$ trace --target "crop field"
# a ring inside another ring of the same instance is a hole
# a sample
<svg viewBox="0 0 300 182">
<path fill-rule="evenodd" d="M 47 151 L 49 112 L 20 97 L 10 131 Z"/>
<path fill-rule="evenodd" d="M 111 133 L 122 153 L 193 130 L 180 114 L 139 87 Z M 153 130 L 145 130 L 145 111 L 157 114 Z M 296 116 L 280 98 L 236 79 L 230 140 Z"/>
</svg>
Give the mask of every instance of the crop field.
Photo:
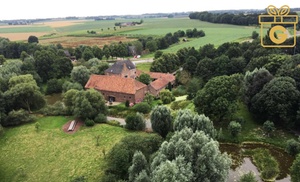
<svg viewBox="0 0 300 182">
<path fill-rule="evenodd" d="M 134 132 L 129 132 L 122 128 L 112 126 L 105 124 L 99 124 L 89 128 L 83 126 L 80 130 L 73 134 L 67 134 L 62 131 L 62 126 L 72 118 L 57 116 L 54 117 L 43 117 L 37 120 L 41 124 L 39 131 L 35 131 L 35 124 L 33 123 L 6 129 L 5 134 L 1 136 L 0 141 L 0 181 L 20 181 L 24 182 L 57 181 L 69 181 L 75 177 L 84 176 L 89 181 L 98 181 L 104 171 L 105 163 L 103 150 L 107 154 L 112 146 L 125 136 Z M 99 136 L 99 145 L 96 147 L 96 137 Z M 141 133 L 142 136 L 147 133 Z"/>
<path fill-rule="evenodd" d="M 64 46 L 75 47 L 79 45 L 97 45 L 101 47 L 105 44 L 109 44 L 113 42 L 126 42 L 134 40 L 128 38 L 135 38 L 141 36 L 163 36 L 168 33 L 173 33 L 179 30 L 184 30 L 196 28 L 199 30 L 204 30 L 206 36 L 198 39 L 191 39 L 187 42 L 181 42 L 163 51 L 166 52 L 174 52 L 183 47 L 193 47 L 198 48 L 203 45 L 210 43 L 217 46 L 225 42 L 248 40 L 254 30 L 259 32 L 259 27 L 250 27 L 222 24 L 217 24 L 195 20 L 191 20 L 187 17 L 184 18 L 149 18 L 143 19 L 143 24 L 134 26 L 123 27 L 114 26 L 116 22 L 125 22 L 140 21 L 140 19 L 127 19 L 105 20 L 98 21 L 88 20 L 53 21 L 41 23 L 39 23 L 32 25 L 14 26 L 0 25 L 0 36 L 9 38 L 11 40 L 27 40 L 30 35 L 34 35 L 39 37 L 40 43 L 48 45 L 60 43 Z M 87 31 L 94 31 L 98 34 L 88 34 Z"/>
</svg>

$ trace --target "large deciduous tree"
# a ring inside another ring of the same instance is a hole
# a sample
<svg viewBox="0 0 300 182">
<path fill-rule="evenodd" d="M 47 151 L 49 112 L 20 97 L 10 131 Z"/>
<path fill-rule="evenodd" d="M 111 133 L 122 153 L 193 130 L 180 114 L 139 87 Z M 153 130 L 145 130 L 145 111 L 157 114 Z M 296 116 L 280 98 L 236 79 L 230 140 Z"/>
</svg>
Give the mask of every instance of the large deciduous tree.
<svg viewBox="0 0 300 182">
<path fill-rule="evenodd" d="M 29 75 L 24 75 L 16 76 L 12 77 L 9 81 L 9 90 L 6 91 L 4 95 L 7 102 L 10 106 L 10 110 L 15 109 L 22 108 L 27 109 L 30 113 L 32 108 L 38 109 L 45 105 L 45 101 L 42 94 L 41 94 L 40 90 L 35 81 L 33 78 L 33 76 L 28 74 Z"/>
<path fill-rule="evenodd" d="M 252 111 L 264 119 L 269 119 L 275 122 L 279 122 L 281 121 L 290 126 L 293 126 L 295 123 L 295 119 L 298 108 L 298 104 L 300 97 L 300 92 L 297 90 L 295 81 L 289 77 L 276 77 L 265 85 L 261 91 L 253 97 L 251 101 L 252 105 Z"/>
<path fill-rule="evenodd" d="M 53 68 L 52 66 L 54 62 L 55 58 L 55 54 L 54 54 L 50 51 L 43 50 L 41 51 L 36 51 L 34 55 L 36 67 L 37 72 L 42 79 L 44 83 L 45 82 L 51 78 L 50 72 L 51 73 L 53 73 Z"/>
<path fill-rule="evenodd" d="M 230 157 L 226 153 L 222 154 L 219 149 L 218 142 L 214 140 L 208 136 L 202 131 L 198 131 L 194 132 L 189 128 L 185 128 L 177 132 L 171 137 L 170 141 L 166 141 L 162 144 L 160 148 L 156 154 L 151 164 L 152 176 L 153 181 L 174 181 L 200 181 L 221 182 L 226 181 L 228 176 L 231 163 Z"/>
<path fill-rule="evenodd" d="M 79 83 L 84 87 L 88 80 L 90 76 L 90 71 L 84 66 L 77 66 L 76 68 L 75 66 L 71 72 L 71 79 L 74 81 Z"/>
<path fill-rule="evenodd" d="M 292 182 L 299 182 L 300 180 L 300 172 L 299 174 L 300 168 L 300 154 L 299 154 L 294 161 L 292 166 L 291 167 L 291 178 Z"/>
<path fill-rule="evenodd" d="M 237 106 L 237 100 L 240 87 L 241 80 L 241 76 L 237 74 L 234 75 L 214 77 L 205 84 L 204 88 L 198 91 L 196 98 L 194 99 L 194 103 L 198 113 L 201 114 L 203 113 L 210 118 L 217 121 L 220 121 L 226 117 L 230 117 L 236 110 Z"/>
<path fill-rule="evenodd" d="M 145 157 L 142 152 L 138 151 L 137 150 L 134 154 L 132 161 L 132 165 L 130 166 L 128 170 L 129 176 L 129 181 L 131 182 L 135 182 L 138 177 L 142 175 L 143 171 L 148 176 L 150 171 L 149 170 L 149 166 L 147 161 Z M 146 178 L 148 177 L 143 177 Z M 150 180 L 148 181 L 150 182 Z M 148 178 L 149 180 L 149 177 Z"/>
<path fill-rule="evenodd" d="M 154 108 L 151 114 L 150 119 L 152 125 L 153 131 L 157 132 L 160 135 L 164 138 L 166 137 L 169 131 L 171 131 L 172 127 L 172 119 L 170 110 L 165 106 L 158 106 Z"/>
</svg>

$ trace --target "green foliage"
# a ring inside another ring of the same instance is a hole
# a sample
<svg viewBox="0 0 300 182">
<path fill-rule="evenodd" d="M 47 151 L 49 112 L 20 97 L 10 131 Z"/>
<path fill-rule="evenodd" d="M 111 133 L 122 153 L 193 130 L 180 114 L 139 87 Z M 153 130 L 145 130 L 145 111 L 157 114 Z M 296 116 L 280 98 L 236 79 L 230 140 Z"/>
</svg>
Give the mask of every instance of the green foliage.
<svg viewBox="0 0 300 182">
<path fill-rule="evenodd" d="M 254 149 L 254 153 L 253 158 L 254 162 L 261 174 L 261 178 L 266 181 L 274 181 L 279 174 L 280 170 L 279 169 L 279 165 L 275 158 L 273 157 L 267 149 Z"/>
<path fill-rule="evenodd" d="M 260 92 L 253 97 L 251 101 L 253 108 L 253 112 L 258 115 L 262 118 L 266 118 L 271 120 L 275 122 L 284 122 L 288 126 L 293 126 L 295 123 L 295 119 L 297 111 L 298 106 L 298 102 L 300 98 L 300 92 L 297 90 L 295 80 L 289 77 L 276 77 L 266 84 Z"/>
<path fill-rule="evenodd" d="M 172 102 L 170 107 L 171 107 L 172 110 L 176 110 L 185 109 L 190 103 L 191 105 L 191 101 L 185 100 L 181 100 L 183 101 L 176 101 Z"/>
<path fill-rule="evenodd" d="M 41 126 L 39 122 L 36 122 L 35 125 L 35 130 L 38 131 L 39 131 L 40 127 Z"/>
<path fill-rule="evenodd" d="M 135 182 L 137 177 L 140 176 L 142 172 L 146 174 L 147 176 L 149 173 L 149 167 L 146 159 L 142 152 L 138 151 L 137 150 L 134 154 L 132 161 L 132 165 L 130 166 L 128 170 L 129 176 L 129 181 L 131 182 Z M 143 178 L 147 178 L 145 175 Z"/>
<path fill-rule="evenodd" d="M 32 116 L 26 111 L 22 109 L 18 110 L 13 110 L 8 113 L 6 120 L 1 123 L 4 126 L 14 126 L 27 123 L 32 122 L 36 119 Z"/>
<path fill-rule="evenodd" d="M 9 81 L 9 90 L 7 90 L 4 94 L 4 96 L 10 109 L 9 110 L 21 108 L 25 108 L 30 112 L 31 112 L 31 108 L 38 109 L 44 106 L 45 105 L 45 101 L 42 94 L 41 93 L 39 88 L 34 80 L 32 75 L 26 74 L 28 75 L 13 76 Z"/>
<path fill-rule="evenodd" d="M 297 142 L 295 139 L 289 139 L 286 143 L 286 148 L 285 150 L 291 155 L 295 156 L 300 153 L 300 138 Z"/>
<path fill-rule="evenodd" d="M 90 49 L 92 48 L 87 48 L 89 47 L 85 48 L 82 54 L 82 58 L 86 61 L 87 61 L 95 57 L 92 50 Z"/>
<path fill-rule="evenodd" d="M 91 127 L 95 125 L 95 124 L 94 120 L 88 119 L 87 118 L 84 122 L 86 126 Z"/>
<path fill-rule="evenodd" d="M 115 145 L 112 148 L 108 154 L 106 160 L 107 158 L 107 167 L 105 175 L 109 176 L 113 175 L 115 180 L 115 181 L 123 179 L 124 180 L 128 179 L 128 170 L 131 165 L 132 160 L 135 152 L 138 150 L 142 152 L 146 159 L 147 160 L 149 160 L 150 155 L 157 151 L 162 142 L 162 138 L 157 135 L 152 134 L 148 135 L 140 135 L 134 134 L 125 137 L 119 142 Z"/>
<path fill-rule="evenodd" d="M 237 102 L 238 94 L 240 87 L 241 79 L 240 75 L 235 74 L 235 75 L 228 76 L 224 75 L 224 76 L 215 77 L 210 80 L 205 84 L 204 88 L 198 91 L 197 95 L 194 99 L 194 103 L 198 113 L 200 114 L 203 113 L 207 116 L 213 120 L 220 121 L 227 117 L 230 117 L 236 111 L 237 107 Z"/>
<path fill-rule="evenodd" d="M 89 119 L 95 119 L 98 114 L 103 113 L 101 114 L 106 114 L 107 112 L 107 108 L 106 108 L 104 99 L 100 92 L 97 91 L 93 89 L 91 89 L 84 91 L 79 91 L 72 89 L 71 89 L 64 94 L 64 98 L 63 100 L 66 106 L 67 106 L 67 110 L 73 114 L 76 117 L 80 118 L 84 120 L 88 118 Z"/>
<path fill-rule="evenodd" d="M 242 128 L 241 124 L 235 121 L 231 121 L 228 126 L 228 129 L 231 134 L 233 137 L 237 137 L 240 132 L 241 132 Z"/>
<path fill-rule="evenodd" d="M 148 103 L 142 102 L 140 103 L 139 103 L 135 105 L 134 105 L 133 109 L 137 112 L 139 112 L 145 114 L 149 113 L 151 111 L 151 107 Z"/>
<path fill-rule="evenodd" d="M 74 83 L 69 81 L 65 81 L 62 86 L 62 90 L 63 92 L 67 92 L 67 91 L 72 89 L 79 90 L 83 90 L 83 86 L 80 84 L 76 82 Z"/>
<path fill-rule="evenodd" d="M 71 79 L 74 81 L 79 83 L 84 87 L 88 80 L 90 76 L 90 71 L 84 66 L 76 66 L 78 67 L 74 67 L 71 73 Z"/>
<path fill-rule="evenodd" d="M 164 52 L 159 50 L 157 51 L 156 51 L 154 55 L 154 59 L 156 59 L 160 57 L 163 53 Z"/>
<path fill-rule="evenodd" d="M 147 92 L 144 98 L 144 101 L 148 103 L 148 104 L 150 107 L 154 99 L 154 96 L 148 93 Z"/>
<path fill-rule="evenodd" d="M 6 60 L 4 56 L 2 55 L 0 55 L 0 65 L 4 64 L 4 63 Z"/>
<path fill-rule="evenodd" d="M 54 75 L 53 69 L 53 65 L 55 58 L 55 54 L 51 51 L 44 50 L 40 51 L 36 51 L 34 54 L 35 64 L 38 75 L 41 77 L 43 82 L 47 82 L 52 76 L 52 74 Z"/>
<path fill-rule="evenodd" d="M 39 41 L 37 37 L 33 35 L 32 35 L 28 37 L 28 43 L 39 43 Z"/>
<path fill-rule="evenodd" d="M 108 123 L 106 124 L 113 126 L 122 127 L 124 126 L 120 125 L 120 123 L 118 121 L 114 120 L 110 120 L 106 122 Z"/>
<path fill-rule="evenodd" d="M 152 126 L 153 131 L 156 132 L 164 138 L 166 137 L 169 131 L 171 131 L 172 127 L 172 119 L 170 110 L 165 106 L 156 106 L 152 111 L 150 118 L 150 119 Z"/>
<path fill-rule="evenodd" d="M 268 120 L 267 121 L 263 123 L 263 129 L 265 133 L 269 136 L 276 128 L 275 129 L 274 123 Z"/>
<path fill-rule="evenodd" d="M 4 129 L 2 125 L 0 123 L 0 138 L 4 133 Z"/>
<path fill-rule="evenodd" d="M 187 95 L 188 93 L 187 99 L 191 100 L 195 98 L 197 94 L 198 91 L 203 88 L 204 83 L 202 82 L 204 81 L 195 77 L 194 77 L 188 82 L 187 87 Z"/>
<path fill-rule="evenodd" d="M 300 168 L 300 155 L 298 155 L 294 161 L 292 166 L 291 167 L 290 172 L 291 170 L 291 181 L 294 182 L 299 182 L 300 180 L 300 172 L 299 174 Z"/>
<path fill-rule="evenodd" d="M 129 129 L 130 130 L 138 130 L 136 131 L 144 130 L 145 128 L 145 123 L 144 116 L 142 114 L 138 113 L 134 114 L 131 114 L 126 117 L 125 121 L 126 123 L 125 128 Z"/>
<path fill-rule="evenodd" d="M 107 116 L 101 113 L 97 115 L 94 120 L 96 124 L 97 123 L 106 123 L 107 121 Z"/>
<path fill-rule="evenodd" d="M 177 115 L 176 119 L 174 121 L 174 130 L 176 131 L 180 131 L 187 127 L 188 128 L 192 129 L 193 132 L 200 131 L 202 131 L 210 137 L 214 139 L 217 137 L 217 130 L 214 128 L 213 123 L 209 118 L 202 114 L 201 115 L 195 114 L 193 114 L 190 110 L 186 109 L 184 110 L 180 110 Z"/>
<path fill-rule="evenodd" d="M 257 39 L 259 35 L 260 34 L 255 31 L 253 31 L 252 33 L 252 37 L 251 35 L 252 39 Z"/>
<path fill-rule="evenodd" d="M 139 81 L 147 85 L 151 82 L 151 78 L 149 74 L 143 73 L 136 79 Z"/>
<path fill-rule="evenodd" d="M 177 55 L 176 54 L 168 53 L 164 53 L 163 55 L 158 58 L 158 59 L 153 62 L 151 66 L 150 71 L 155 72 L 171 73 L 178 69 L 179 65 L 179 59 Z"/>
<path fill-rule="evenodd" d="M 168 90 L 165 89 L 161 91 L 159 95 L 160 99 L 163 103 L 164 104 L 168 104 L 172 102 L 173 101 L 175 101 L 175 98 L 171 91 L 169 90 Z"/>
<path fill-rule="evenodd" d="M 247 173 L 242 175 L 239 181 L 240 182 L 257 182 L 255 175 L 252 171 Z"/>
<path fill-rule="evenodd" d="M 62 91 L 62 87 L 64 80 L 60 79 L 50 79 L 49 81 L 48 79 L 47 85 L 46 94 L 61 93 Z"/>
<path fill-rule="evenodd" d="M 67 108 L 66 107 L 63 102 L 59 101 L 56 102 L 52 105 L 48 104 L 38 112 L 41 113 L 46 116 L 63 116 L 68 114 Z"/>
<path fill-rule="evenodd" d="M 218 143 L 206 135 L 204 132 L 200 131 L 193 132 L 190 128 L 185 128 L 179 131 L 175 131 L 175 134 L 171 137 L 170 141 L 166 141 L 162 144 L 160 148 L 156 154 L 151 164 L 152 175 L 153 179 L 158 179 L 158 181 L 174 181 L 170 179 L 173 179 L 179 181 L 210 181 L 215 182 L 226 181 L 227 179 L 231 163 L 230 157 L 226 153 L 222 154 L 218 147 Z M 218 171 L 217 173 L 214 171 Z"/>
<path fill-rule="evenodd" d="M 177 86 L 174 90 L 174 88 L 172 89 L 172 93 L 175 97 L 182 96 L 187 94 L 186 87 L 182 85 Z"/>
<path fill-rule="evenodd" d="M 75 177 L 75 178 L 70 181 L 72 182 L 86 182 L 86 180 L 87 180 L 85 176 L 77 176 L 79 177 Z"/>
</svg>

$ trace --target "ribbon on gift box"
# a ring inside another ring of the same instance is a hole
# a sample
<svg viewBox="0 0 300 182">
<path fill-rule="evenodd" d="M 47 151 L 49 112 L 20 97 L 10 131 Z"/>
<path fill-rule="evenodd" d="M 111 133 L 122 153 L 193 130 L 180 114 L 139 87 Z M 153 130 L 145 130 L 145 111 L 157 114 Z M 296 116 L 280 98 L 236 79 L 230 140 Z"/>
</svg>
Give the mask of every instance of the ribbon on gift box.
<svg viewBox="0 0 300 182">
<path fill-rule="evenodd" d="M 289 14 L 290 10 L 289 6 L 285 5 L 279 8 L 279 9 L 272 5 L 271 5 L 267 7 L 267 11 L 270 16 L 285 16 Z"/>
<path fill-rule="evenodd" d="M 296 24 L 298 21 L 298 16 L 296 15 L 287 15 L 290 13 L 290 9 L 289 6 L 285 5 L 279 8 L 274 7 L 276 6 L 271 5 L 269 6 L 268 6 L 266 10 L 267 10 L 268 15 L 260 15 L 259 18 L 259 23 L 262 24 L 264 23 L 265 24 L 282 23 L 285 24 Z M 274 18 L 274 20 L 273 21 L 267 20 L 268 21 L 263 20 L 266 18 Z"/>
</svg>

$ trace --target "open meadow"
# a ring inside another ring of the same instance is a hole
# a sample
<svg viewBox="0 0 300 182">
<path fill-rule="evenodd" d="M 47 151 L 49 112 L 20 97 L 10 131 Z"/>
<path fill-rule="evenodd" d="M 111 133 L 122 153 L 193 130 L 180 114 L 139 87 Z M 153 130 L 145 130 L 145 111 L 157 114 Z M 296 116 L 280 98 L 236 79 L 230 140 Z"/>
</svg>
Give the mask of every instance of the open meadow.
<svg viewBox="0 0 300 182">
<path fill-rule="evenodd" d="M 196 20 L 192 20 L 187 17 L 182 18 L 147 18 L 143 19 L 143 23 L 140 25 L 123 27 L 115 26 L 115 23 L 122 22 L 140 21 L 140 19 L 127 19 L 105 20 L 98 21 L 88 20 L 53 21 L 29 25 L 16 26 L 0 25 L 0 36 L 9 38 L 11 40 L 15 40 L 26 41 L 30 35 L 34 35 L 38 37 L 40 43 L 46 45 L 59 43 L 66 47 L 75 47 L 79 45 L 97 45 L 100 47 L 115 42 L 127 42 L 135 40 L 137 37 L 146 36 L 152 36 L 154 37 L 163 36 L 168 33 L 173 33 L 179 30 L 184 30 L 196 28 L 199 30 L 204 30 L 206 36 L 201 38 L 191 39 L 186 42 L 181 41 L 181 42 L 163 51 L 166 52 L 175 52 L 181 48 L 186 47 L 193 47 L 198 48 L 206 44 L 210 43 L 216 46 L 221 45 L 222 43 L 234 41 L 243 41 L 249 39 L 253 31 L 259 32 L 259 27 L 250 27 L 222 24 L 217 24 Z M 95 31 L 97 34 L 88 34 L 88 31 Z"/>
<path fill-rule="evenodd" d="M 35 129 L 35 123 L 32 123 L 16 127 L 6 129 L 4 134 L 0 139 L 0 171 L 1 181 L 5 182 L 22 181 L 34 182 L 47 181 L 69 181 L 77 177 L 83 176 L 89 181 L 98 181 L 103 174 L 105 165 L 104 160 L 104 152 L 107 154 L 111 148 L 115 144 L 123 137 L 129 135 L 134 132 L 129 132 L 122 128 L 112 126 L 105 124 L 99 124 L 89 128 L 83 126 L 80 130 L 73 134 L 67 134 L 62 131 L 62 126 L 72 118 L 59 116 L 55 117 L 43 117 L 38 120 L 40 128 L 37 132 Z M 99 136 L 99 145 L 97 146 L 96 137 Z M 142 135 L 147 133 L 140 133 Z"/>
</svg>

